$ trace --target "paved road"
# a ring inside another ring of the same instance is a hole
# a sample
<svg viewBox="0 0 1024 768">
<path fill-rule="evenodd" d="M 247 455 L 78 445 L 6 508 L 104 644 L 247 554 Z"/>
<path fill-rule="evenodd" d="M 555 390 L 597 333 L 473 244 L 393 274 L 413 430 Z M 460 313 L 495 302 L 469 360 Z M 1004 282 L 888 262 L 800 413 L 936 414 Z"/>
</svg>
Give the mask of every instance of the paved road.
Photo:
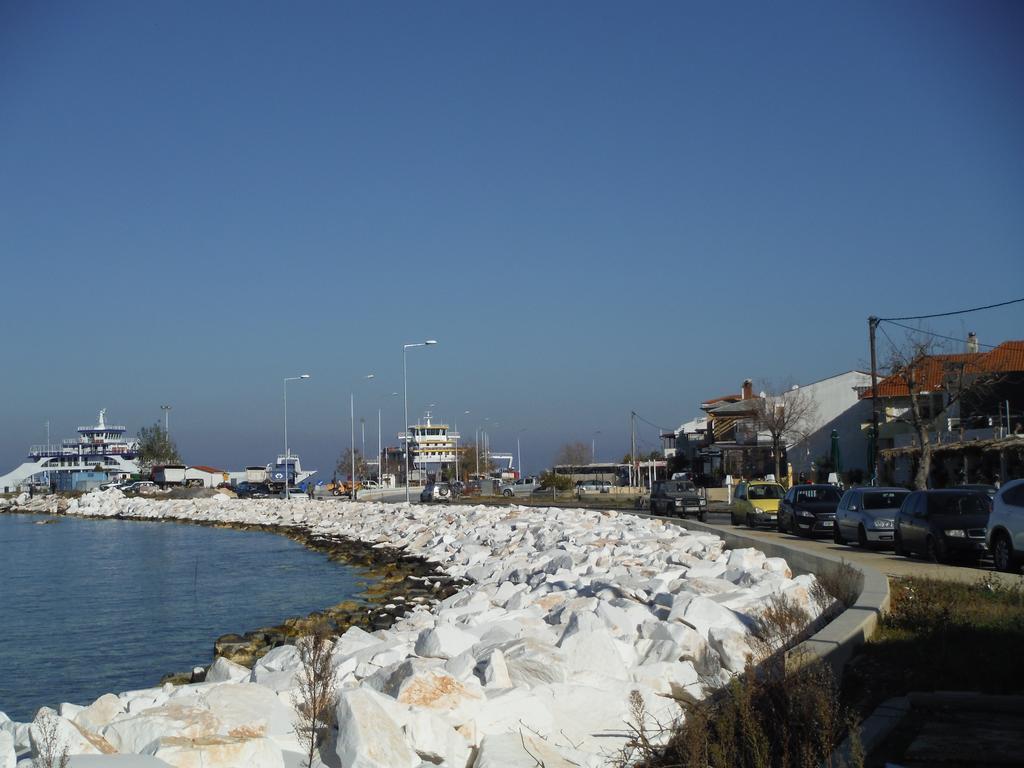
<svg viewBox="0 0 1024 768">
<path fill-rule="evenodd" d="M 809 539 L 789 534 L 781 534 L 774 530 L 762 529 L 753 530 L 745 527 L 733 528 L 728 513 L 713 512 L 708 514 L 706 523 L 724 530 L 738 530 L 753 537 L 780 542 L 792 547 L 812 551 L 824 550 L 854 563 L 863 563 L 873 567 L 890 577 L 916 576 L 969 583 L 976 583 L 987 575 L 1008 584 L 1021 583 L 1021 576 L 996 572 L 990 559 L 983 560 L 978 566 L 960 565 L 945 565 L 928 562 L 920 557 L 897 557 L 892 550 L 862 549 L 856 545 L 848 546 L 835 544 L 830 538 Z"/>
</svg>

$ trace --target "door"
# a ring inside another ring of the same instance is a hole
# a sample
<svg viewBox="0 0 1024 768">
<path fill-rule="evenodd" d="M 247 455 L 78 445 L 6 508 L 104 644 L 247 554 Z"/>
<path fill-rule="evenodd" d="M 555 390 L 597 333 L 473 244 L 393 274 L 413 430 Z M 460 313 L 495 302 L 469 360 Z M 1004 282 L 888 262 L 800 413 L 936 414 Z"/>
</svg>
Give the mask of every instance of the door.
<svg viewBox="0 0 1024 768">
<path fill-rule="evenodd" d="M 847 491 L 841 499 L 836 511 L 836 517 L 835 524 L 840 536 L 844 538 L 854 538 L 856 526 L 851 527 L 853 507 L 859 506 L 856 501 L 857 497 L 855 491 Z"/>
<path fill-rule="evenodd" d="M 904 548 L 917 552 L 923 552 L 925 548 L 925 543 L 927 528 L 928 501 L 926 496 L 921 493 L 914 493 L 906 516 L 901 516 L 901 532 Z"/>
</svg>

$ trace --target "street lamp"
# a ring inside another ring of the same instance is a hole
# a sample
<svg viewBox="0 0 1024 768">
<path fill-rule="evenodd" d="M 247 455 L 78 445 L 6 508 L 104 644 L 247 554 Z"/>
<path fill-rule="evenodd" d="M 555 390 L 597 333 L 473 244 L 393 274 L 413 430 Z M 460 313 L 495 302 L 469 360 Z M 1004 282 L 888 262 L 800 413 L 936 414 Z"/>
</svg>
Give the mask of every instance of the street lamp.
<svg viewBox="0 0 1024 768">
<path fill-rule="evenodd" d="M 287 413 L 287 383 L 290 381 L 302 380 L 311 378 L 310 374 L 302 374 L 298 376 L 286 377 L 283 381 L 284 405 L 284 436 L 285 458 L 285 499 L 290 499 L 289 490 L 288 472 L 291 465 L 288 444 Z"/>
<path fill-rule="evenodd" d="M 409 476 L 409 459 L 410 441 L 411 437 L 409 433 L 408 398 L 407 373 L 407 350 L 411 348 L 436 345 L 438 342 L 433 339 L 429 339 L 422 342 L 407 344 L 403 344 L 403 375 L 404 397 L 405 429 L 405 482 L 406 502 L 410 503 Z"/>
<path fill-rule="evenodd" d="M 165 436 L 169 436 L 169 413 L 172 409 L 172 405 L 161 405 L 160 408 L 164 412 L 165 422 Z"/>
<path fill-rule="evenodd" d="M 357 497 L 356 487 L 354 441 L 354 389 L 350 394 L 350 403 L 351 435 L 350 454 L 351 464 L 350 491 L 349 496 L 350 500 L 355 501 Z M 367 380 L 375 378 L 375 374 L 369 373 L 362 378 Z"/>
<path fill-rule="evenodd" d="M 521 479 L 525 477 L 524 469 L 522 462 L 520 443 L 520 437 L 523 432 L 527 431 L 526 428 L 521 428 L 516 438 L 517 456 L 517 464 Z"/>
<path fill-rule="evenodd" d="M 591 463 L 596 463 L 596 436 L 601 434 L 601 430 L 597 430 L 593 433 L 592 442 L 592 446 Z"/>
</svg>

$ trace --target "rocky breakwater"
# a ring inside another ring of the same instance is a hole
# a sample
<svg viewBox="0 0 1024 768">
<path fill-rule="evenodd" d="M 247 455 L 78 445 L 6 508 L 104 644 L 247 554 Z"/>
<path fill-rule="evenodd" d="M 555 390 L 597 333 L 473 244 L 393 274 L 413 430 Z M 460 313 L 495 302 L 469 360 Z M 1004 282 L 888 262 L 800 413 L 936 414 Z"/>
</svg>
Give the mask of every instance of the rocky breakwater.
<svg viewBox="0 0 1024 768">
<path fill-rule="evenodd" d="M 410 609 L 390 627 L 373 631 L 351 627 L 333 644 L 333 670 L 340 689 L 335 729 L 322 748 L 327 762 L 346 768 L 572 766 L 606 766 L 627 742 L 631 700 L 641 700 L 649 716 L 665 725 L 683 716 L 678 699 L 703 697 L 741 670 L 757 643 L 758 618 L 775 595 L 785 595 L 814 617 L 813 576 L 793 577 L 785 562 L 750 549 L 727 551 L 718 537 L 628 515 L 577 509 L 472 506 L 432 507 L 374 503 L 225 500 L 158 501 L 95 493 L 71 503 L 70 514 L 299 527 L 314 535 L 339 536 L 422 557 L 469 584 L 442 600 Z M 37 748 L 43 720 L 49 717 L 75 753 L 141 753 L 175 766 L 281 766 L 294 763 L 301 750 L 292 729 L 300 664 L 294 645 L 272 649 L 251 670 L 218 658 L 202 683 L 105 695 L 85 709 L 65 703 L 58 713 L 42 711 L 34 724 L 0 724 L 0 766 L 4 766 L 4 732 L 18 755 Z"/>
</svg>

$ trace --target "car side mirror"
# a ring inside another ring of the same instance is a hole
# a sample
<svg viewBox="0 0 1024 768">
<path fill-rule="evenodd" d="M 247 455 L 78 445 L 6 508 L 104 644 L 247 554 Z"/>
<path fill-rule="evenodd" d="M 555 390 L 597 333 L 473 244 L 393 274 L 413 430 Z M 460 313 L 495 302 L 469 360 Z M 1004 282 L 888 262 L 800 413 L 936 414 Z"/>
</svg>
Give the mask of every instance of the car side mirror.
<svg viewBox="0 0 1024 768">
<path fill-rule="evenodd" d="M 848 508 L 851 511 L 857 511 L 858 508 L 856 504 L 850 504 Z"/>
</svg>

